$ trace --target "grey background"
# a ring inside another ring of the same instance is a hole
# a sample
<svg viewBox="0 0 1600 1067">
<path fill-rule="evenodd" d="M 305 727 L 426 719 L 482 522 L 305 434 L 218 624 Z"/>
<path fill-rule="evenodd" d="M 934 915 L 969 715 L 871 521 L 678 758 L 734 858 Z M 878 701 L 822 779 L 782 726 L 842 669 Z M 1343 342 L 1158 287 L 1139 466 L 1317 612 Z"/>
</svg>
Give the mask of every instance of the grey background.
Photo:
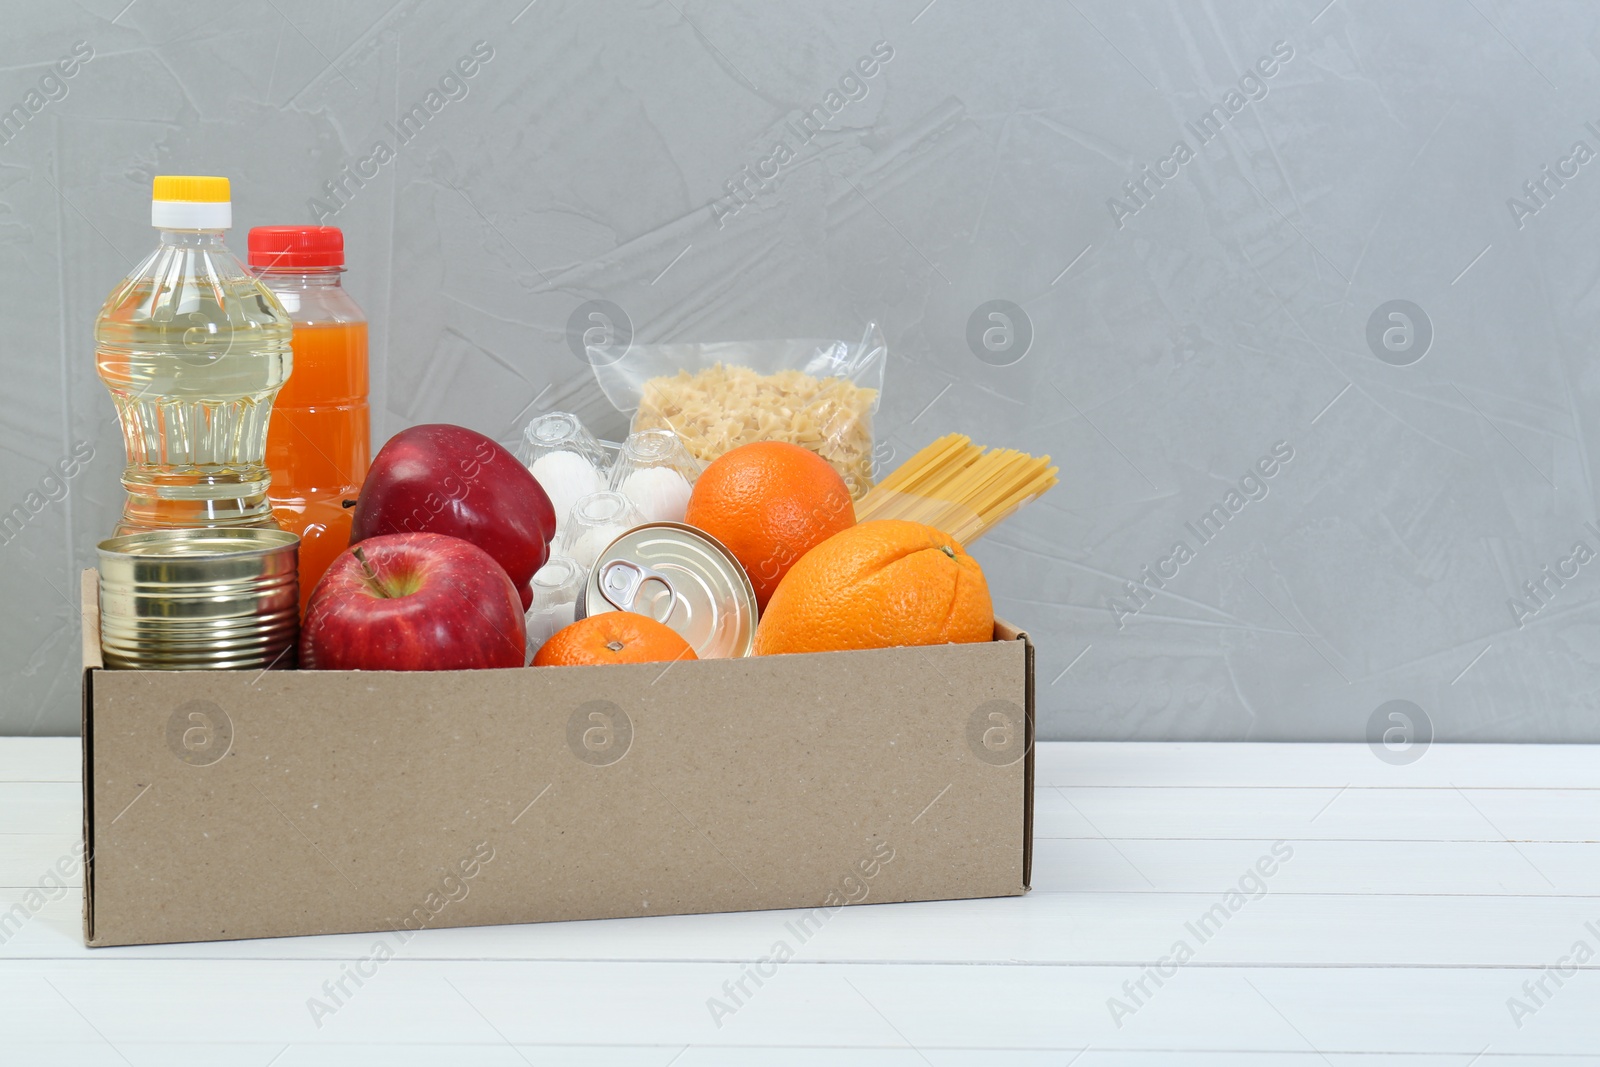
<svg viewBox="0 0 1600 1067">
<path fill-rule="evenodd" d="M 586 367 L 565 349 L 567 317 L 586 299 L 614 300 L 644 341 L 857 335 L 868 318 L 882 321 L 892 350 L 879 431 L 900 458 L 947 430 L 1056 456 L 1064 483 L 978 545 L 1000 612 L 1038 641 L 1041 736 L 1052 738 L 1360 739 L 1385 701 L 1413 701 L 1443 740 L 1596 740 L 1599 561 L 1583 567 L 1519 628 L 1507 600 L 1594 533 L 1595 342 L 1600 159 L 1585 165 L 1519 226 L 1506 202 L 1583 140 L 1597 152 L 1600 8 L 1588 3 L 1406 2 L 809 2 L 400 2 L 82 0 L 74 5 L 6 3 L 0 109 L 18 102 L 80 40 L 96 55 L 0 152 L 0 508 L 24 501 L 52 464 L 86 440 L 96 458 L 0 552 L 0 733 L 75 733 L 79 679 L 75 580 L 120 507 L 120 441 L 93 364 L 91 321 L 107 291 L 150 246 L 148 183 L 156 173 L 219 173 L 233 178 L 237 251 L 250 224 L 315 221 L 309 202 L 344 164 L 360 158 L 480 40 L 494 56 L 329 222 L 347 230 L 350 288 L 373 319 L 374 444 L 414 421 L 458 421 L 509 441 L 537 409 L 570 406 L 616 432 Z M 1295 456 L 1134 617 L 1118 620 L 1107 604 L 1281 441 Z M 972 310 L 996 298 L 1024 307 L 1035 338 L 1009 367 L 979 361 L 965 340 Z M 1368 318 L 1395 298 L 1421 306 L 1435 334 L 1424 359 L 1394 367 L 1368 347 Z M 808 145 L 786 131 L 881 41 L 894 56 Z M 1280 41 L 1294 53 L 1207 145 L 1188 128 Z M 711 205 L 782 137 L 798 148 L 772 187 L 720 224 Z M 1196 155 L 1118 227 L 1107 200 L 1182 139 Z"/>
</svg>

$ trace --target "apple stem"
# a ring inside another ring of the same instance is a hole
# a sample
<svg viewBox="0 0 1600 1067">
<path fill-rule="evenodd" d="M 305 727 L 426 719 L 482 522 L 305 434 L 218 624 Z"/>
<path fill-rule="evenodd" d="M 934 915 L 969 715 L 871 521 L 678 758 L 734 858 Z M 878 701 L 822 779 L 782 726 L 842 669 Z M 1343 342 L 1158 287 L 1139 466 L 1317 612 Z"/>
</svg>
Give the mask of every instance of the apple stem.
<svg viewBox="0 0 1600 1067">
<path fill-rule="evenodd" d="M 345 509 L 349 509 L 357 506 L 358 501 L 351 499 L 345 499 L 341 501 L 341 507 Z"/>
<path fill-rule="evenodd" d="M 386 598 L 390 595 L 381 582 L 377 573 L 366 557 L 361 547 L 357 546 L 352 549 L 353 556 L 361 563 L 365 579 L 373 591 L 378 595 Z"/>
</svg>

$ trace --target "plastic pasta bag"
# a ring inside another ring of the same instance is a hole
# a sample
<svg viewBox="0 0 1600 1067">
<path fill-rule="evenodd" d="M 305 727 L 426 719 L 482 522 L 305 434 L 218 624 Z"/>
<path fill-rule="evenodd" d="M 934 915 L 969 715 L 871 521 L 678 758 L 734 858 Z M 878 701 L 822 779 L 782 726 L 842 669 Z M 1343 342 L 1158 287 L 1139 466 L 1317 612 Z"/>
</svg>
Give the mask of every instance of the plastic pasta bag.
<svg viewBox="0 0 1600 1067">
<path fill-rule="evenodd" d="M 859 342 L 797 339 L 761 341 L 589 347 L 588 356 L 601 389 L 618 411 L 631 416 L 631 432 L 665 428 L 676 432 L 694 458 L 706 464 L 739 445 L 774 439 L 800 445 L 823 457 L 843 477 L 854 499 L 871 488 L 873 453 L 872 416 L 879 406 L 887 349 L 878 324 L 870 323 Z"/>
</svg>

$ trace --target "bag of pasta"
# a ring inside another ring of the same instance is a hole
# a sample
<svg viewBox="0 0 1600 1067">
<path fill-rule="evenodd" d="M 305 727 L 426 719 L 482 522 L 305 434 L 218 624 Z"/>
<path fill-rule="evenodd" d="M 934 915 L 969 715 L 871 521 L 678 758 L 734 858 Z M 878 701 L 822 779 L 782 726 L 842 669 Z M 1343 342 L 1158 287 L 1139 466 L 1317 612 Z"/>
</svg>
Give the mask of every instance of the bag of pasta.
<svg viewBox="0 0 1600 1067">
<path fill-rule="evenodd" d="M 879 403 L 886 360 L 886 345 L 877 323 L 869 323 L 860 341 L 789 340 L 588 347 L 587 354 L 600 387 L 617 410 L 631 416 L 631 431 L 670 428 L 681 438 L 692 455 L 704 465 L 736 447 L 753 441 L 774 440 L 797 444 L 818 454 L 838 471 L 856 499 L 872 486 L 873 446 L 872 417 Z"/>
</svg>

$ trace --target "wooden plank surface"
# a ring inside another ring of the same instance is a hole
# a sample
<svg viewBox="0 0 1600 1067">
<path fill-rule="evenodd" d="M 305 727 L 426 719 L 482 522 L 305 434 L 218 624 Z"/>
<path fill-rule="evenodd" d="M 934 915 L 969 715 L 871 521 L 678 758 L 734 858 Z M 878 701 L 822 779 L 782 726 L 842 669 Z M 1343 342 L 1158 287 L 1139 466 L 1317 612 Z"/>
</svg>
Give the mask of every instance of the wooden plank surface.
<svg viewBox="0 0 1600 1067">
<path fill-rule="evenodd" d="M 81 944 L 77 866 L 77 743 L 69 739 L 0 740 L 0 1028 L 8 1062 L 219 1064 L 389 1063 L 774 1064 L 1466 1064 L 1600 1063 L 1600 752 L 1575 746 L 1434 746 L 1410 766 L 1390 766 L 1361 745 L 1040 745 L 1035 891 L 1026 898 L 846 908 L 806 943 L 797 943 L 780 912 L 424 931 L 378 961 L 379 934 L 87 951 Z M 793 954 L 757 987 L 745 973 L 786 939 Z M 1180 941 L 1192 953 L 1180 967 L 1167 964 Z"/>
</svg>

